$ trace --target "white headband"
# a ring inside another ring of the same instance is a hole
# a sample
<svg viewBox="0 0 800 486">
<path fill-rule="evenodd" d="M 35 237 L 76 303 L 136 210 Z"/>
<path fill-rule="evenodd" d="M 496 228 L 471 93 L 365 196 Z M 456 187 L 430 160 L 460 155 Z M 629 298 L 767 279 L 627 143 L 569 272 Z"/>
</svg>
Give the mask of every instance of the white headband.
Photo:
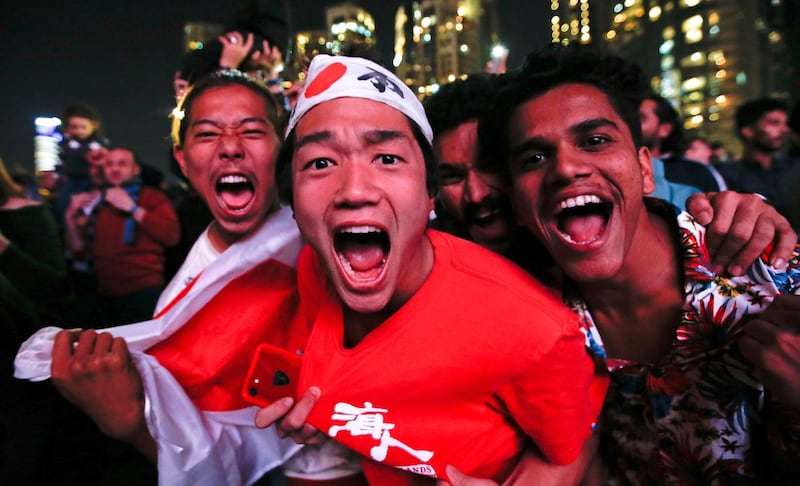
<svg viewBox="0 0 800 486">
<path fill-rule="evenodd" d="M 315 56 L 310 63 L 305 86 L 289 119 L 286 135 L 288 136 L 305 113 L 318 104 L 338 98 L 349 97 L 362 98 L 380 102 L 388 105 L 403 113 L 416 123 L 427 140 L 431 143 L 433 135 L 422 105 L 413 92 L 391 72 L 375 63 L 362 58 L 342 56 L 333 56 L 321 54 Z"/>
</svg>

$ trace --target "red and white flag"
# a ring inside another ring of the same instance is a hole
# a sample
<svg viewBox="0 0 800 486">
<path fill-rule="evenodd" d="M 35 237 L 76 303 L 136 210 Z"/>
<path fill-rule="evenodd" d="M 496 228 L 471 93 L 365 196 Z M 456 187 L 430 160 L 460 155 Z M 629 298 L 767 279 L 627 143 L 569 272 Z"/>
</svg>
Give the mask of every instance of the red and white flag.
<svg viewBox="0 0 800 486">
<path fill-rule="evenodd" d="M 115 336 L 125 338 L 141 376 L 145 391 L 145 415 L 149 431 L 158 443 L 159 483 L 164 485 L 229 484 L 250 484 L 300 449 L 293 441 L 278 438 L 273 428 L 258 429 L 253 425 L 256 407 L 247 405 L 239 396 L 242 381 L 256 344 L 270 340 L 276 326 L 281 326 L 296 310 L 296 259 L 303 244 L 289 208 L 283 208 L 274 214 L 251 236 L 232 245 L 213 262 L 159 315 L 149 321 L 105 329 Z M 32 381 L 42 381 L 50 377 L 53 340 L 60 328 L 48 327 L 39 331 L 22 344 L 15 360 L 15 377 Z"/>
</svg>

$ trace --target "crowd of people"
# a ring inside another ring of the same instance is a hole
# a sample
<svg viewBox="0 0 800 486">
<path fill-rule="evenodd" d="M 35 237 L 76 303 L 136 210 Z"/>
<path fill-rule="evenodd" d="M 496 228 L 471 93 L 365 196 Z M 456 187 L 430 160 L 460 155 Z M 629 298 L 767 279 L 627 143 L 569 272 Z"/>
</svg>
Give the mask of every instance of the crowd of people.
<svg viewBox="0 0 800 486">
<path fill-rule="evenodd" d="M 788 107 L 775 99 L 742 103 L 736 126 L 745 148 L 741 162 L 712 165 L 711 143 L 699 138 L 684 142 L 679 117 L 667 100 L 646 91 L 639 67 L 589 48 L 553 46 L 531 53 L 521 68 L 501 74 L 477 73 L 444 86 L 423 103 L 396 75 L 370 59 L 322 55 L 311 59 L 303 88 L 288 97 L 273 80 L 281 52 L 271 39 L 232 29 L 220 38 L 219 62 L 202 73 L 178 73 L 171 131 L 174 162 L 203 211 L 184 211 L 187 193 L 171 198 L 130 148 L 113 144 L 101 135 L 98 115 L 86 106 L 67 109 L 60 182 L 47 202 L 31 201 L 0 166 L 0 292 L 9 394 L 3 394 L 0 474 L 21 484 L 333 484 L 649 484 L 792 484 L 800 470 L 800 254 L 796 233 L 800 222 L 800 163 L 789 156 Z"/>
</svg>

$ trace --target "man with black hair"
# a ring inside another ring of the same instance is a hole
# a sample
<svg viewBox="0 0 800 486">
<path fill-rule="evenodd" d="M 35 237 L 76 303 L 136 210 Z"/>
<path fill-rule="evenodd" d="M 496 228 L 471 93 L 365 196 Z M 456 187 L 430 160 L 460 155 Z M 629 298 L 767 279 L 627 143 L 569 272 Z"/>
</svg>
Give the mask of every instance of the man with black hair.
<svg viewBox="0 0 800 486">
<path fill-rule="evenodd" d="M 648 147 L 653 158 L 658 158 L 663 162 L 665 178 L 671 182 L 695 187 L 704 192 L 718 192 L 726 189 L 725 181 L 714 168 L 686 158 L 682 154 L 685 148 L 685 143 L 679 114 L 666 98 L 651 93 L 640 104 L 639 112 L 641 117 L 642 141 L 644 145 Z"/>
<path fill-rule="evenodd" d="M 645 197 L 653 188 L 649 149 L 642 145 L 636 90 L 641 74 L 638 68 L 614 56 L 605 56 L 583 46 L 557 47 L 531 54 L 515 83 L 499 97 L 494 124 L 502 130 L 499 140 L 518 218 L 541 240 L 565 275 L 564 299 L 580 316 L 588 344 L 613 380 L 604 406 L 601 448 L 613 484 L 705 483 L 778 480 L 794 466 L 800 445 L 798 383 L 783 378 L 797 373 L 798 352 L 790 344 L 800 341 L 796 328 L 800 287 L 800 254 L 797 249 L 787 261 L 765 252 L 750 268 L 719 274 L 711 266 L 705 230 L 687 213 L 676 214 L 675 208 Z M 794 246 L 792 238 L 774 241 L 776 247 Z"/>
<path fill-rule="evenodd" d="M 796 194 L 800 185 L 800 163 L 797 159 L 786 157 L 781 153 L 786 147 L 790 132 L 788 124 L 788 107 L 784 101 L 768 98 L 763 98 L 748 102 L 739 107 L 736 112 L 736 124 L 737 134 L 744 144 L 743 157 L 736 163 L 719 165 L 718 168 L 732 189 L 743 192 L 757 193 L 763 196 L 785 216 L 796 230 L 800 227 L 800 199 Z"/>
<path fill-rule="evenodd" d="M 492 172 L 493 164 L 480 164 L 480 158 L 493 158 L 492 143 L 478 140 L 478 119 L 490 113 L 494 100 L 508 76 L 485 73 L 476 73 L 442 86 L 438 92 L 427 99 L 424 104 L 433 132 L 433 152 L 437 162 L 439 187 L 436 209 L 437 218 L 433 222 L 433 227 L 471 240 L 510 259 L 544 282 L 549 280 L 550 261 L 544 251 L 537 251 L 539 245 L 526 229 L 519 226 L 515 221 L 506 183 L 499 175 Z"/>
<path fill-rule="evenodd" d="M 97 293 L 101 300 L 104 322 L 91 323 L 97 327 L 141 321 L 151 317 L 164 283 L 163 269 L 165 248 L 175 244 L 179 238 L 179 225 L 170 201 L 160 190 L 142 185 L 140 167 L 135 153 L 130 148 L 114 147 L 106 154 L 103 173 L 106 186 L 101 189 L 74 195 L 65 217 L 67 246 L 74 256 L 88 254 L 97 275 Z"/>
<path fill-rule="evenodd" d="M 485 129 L 478 133 L 478 120 L 491 115 L 497 94 L 508 84 L 513 74 L 503 75 L 477 73 L 443 86 L 425 101 L 425 110 L 434 134 L 433 150 L 438 166 L 439 190 L 434 227 L 464 237 L 505 256 L 545 283 L 550 283 L 552 263 L 547 253 L 527 229 L 518 225 L 511 206 L 508 183 L 498 170 L 498 145 L 496 136 Z M 775 229 L 755 226 L 766 221 L 759 219 L 760 211 L 769 210 L 765 205 L 729 193 L 721 199 L 698 194 L 686 204 L 688 210 L 709 226 L 711 242 L 730 245 L 714 254 L 720 267 L 748 264 L 764 247 L 750 247 L 745 251 L 746 242 L 753 234 L 770 233 Z M 656 159 L 654 165 L 655 191 L 651 194 L 683 207 L 687 197 L 698 189 L 665 180 L 662 163 Z M 724 238 L 735 214 L 741 238 Z M 744 212 L 747 204 L 753 205 L 751 213 Z M 756 244 L 763 245 L 767 241 L 762 238 Z"/>
</svg>

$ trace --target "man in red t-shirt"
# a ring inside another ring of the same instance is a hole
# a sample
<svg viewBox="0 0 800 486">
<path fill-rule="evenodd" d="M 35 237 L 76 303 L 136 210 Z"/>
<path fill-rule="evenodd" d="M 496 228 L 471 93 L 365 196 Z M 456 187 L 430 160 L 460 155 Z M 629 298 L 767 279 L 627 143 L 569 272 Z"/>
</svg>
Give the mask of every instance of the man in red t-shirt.
<svg viewBox="0 0 800 486">
<path fill-rule="evenodd" d="M 278 162 L 278 173 L 284 198 L 291 201 L 300 231 L 309 244 L 297 263 L 301 310 L 289 333 L 310 332 L 303 350 L 298 396 L 277 401 L 260 413 L 256 423 L 264 426 L 288 412 L 278 426 L 283 433 L 305 441 L 311 426 L 360 453 L 365 475 L 371 484 L 415 484 L 427 477 L 446 477 L 445 466 L 451 464 L 467 472 L 501 481 L 507 477 L 531 439 L 549 462 L 540 458 L 542 467 L 552 469 L 572 463 L 580 469 L 584 441 L 590 436 L 605 393 L 606 379 L 596 375 L 574 316 L 527 274 L 492 252 L 446 234 L 426 229 L 437 183 L 430 144 L 432 133 L 420 103 L 409 89 L 392 74 L 372 62 L 356 58 L 316 56 L 310 66 L 307 85 L 289 122 L 287 141 Z"/>
</svg>

